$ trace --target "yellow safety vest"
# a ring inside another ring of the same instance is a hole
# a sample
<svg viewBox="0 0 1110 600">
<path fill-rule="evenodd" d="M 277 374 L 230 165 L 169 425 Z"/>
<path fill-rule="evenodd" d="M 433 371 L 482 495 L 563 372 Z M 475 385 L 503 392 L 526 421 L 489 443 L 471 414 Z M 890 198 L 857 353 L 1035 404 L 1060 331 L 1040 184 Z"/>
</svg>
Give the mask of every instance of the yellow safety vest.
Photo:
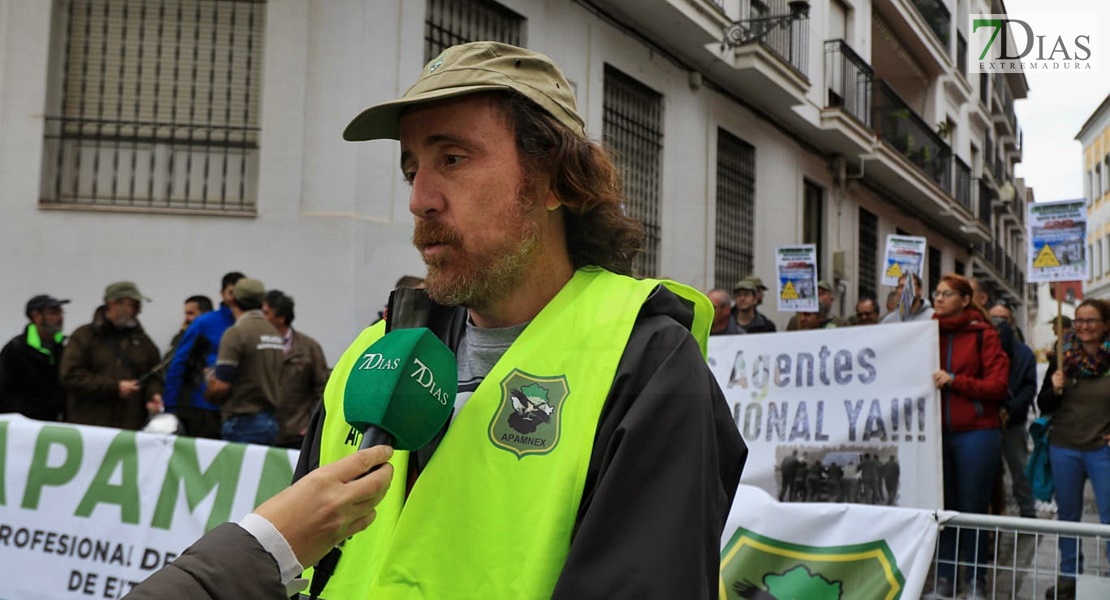
<svg viewBox="0 0 1110 600">
<path fill-rule="evenodd" d="M 692 328 L 704 355 L 713 311 L 710 301 L 698 291 L 678 283 L 631 279 L 596 268 L 580 269 L 520 335 L 459 412 L 405 501 L 408 452 L 393 454 L 394 479 L 371 527 L 344 542 L 342 559 L 320 597 L 331 600 L 549 598 L 567 556 L 600 415 L 640 308 L 660 283 L 694 304 L 696 317 Z M 321 465 L 353 452 L 360 441 L 343 418 L 343 393 L 347 377 L 361 352 L 385 332 L 382 324 L 364 330 L 339 360 L 325 389 L 326 416 L 322 432 Z"/>
</svg>

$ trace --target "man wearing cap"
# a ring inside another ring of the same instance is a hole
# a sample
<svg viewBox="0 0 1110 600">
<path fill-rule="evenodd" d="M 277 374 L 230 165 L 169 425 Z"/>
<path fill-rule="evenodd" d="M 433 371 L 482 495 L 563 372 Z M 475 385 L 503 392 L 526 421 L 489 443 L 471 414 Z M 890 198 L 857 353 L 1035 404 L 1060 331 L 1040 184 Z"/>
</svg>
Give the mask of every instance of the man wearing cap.
<svg viewBox="0 0 1110 600">
<path fill-rule="evenodd" d="M 132 281 L 120 281 L 107 286 L 104 296 L 103 319 L 80 327 L 70 337 L 60 367 L 60 378 L 67 391 L 67 421 L 74 423 L 137 430 L 142 427 L 149 413 L 158 410 L 161 405 L 162 378 L 155 370 L 161 358 L 158 348 L 144 331 L 137 319 L 144 301 L 149 302 Z"/>
<path fill-rule="evenodd" d="M 704 294 L 675 282 L 629 278 L 633 260 L 642 247 L 642 226 L 624 213 L 619 172 L 604 149 L 586 136 L 570 83 L 545 55 L 500 43 L 478 42 L 450 48 L 429 63 L 403 98 L 366 109 L 343 132 L 346 140 L 399 139 L 401 172 L 411 187 L 409 206 L 415 221 L 413 240 L 427 267 L 426 290 L 398 289 L 391 295 L 387 320 L 363 331 L 336 364 L 325 391 L 325 401 L 301 453 L 297 476 L 355 452 L 360 436 L 344 421 L 343 390 L 362 353 L 388 330 L 428 326 L 457 356 L 459 387 L 452 420 L 431 444 L 417 451 L 393 453 L 395 478 L 371 525 L 321 562 L 309 587 L 323 598 L 622 598 L 697 599 L 717 597 L 720 537 L 747 453 L 722 394 L 706 364 L 705 348 L 714 310 Z M 513 399 L 526 392 L 545 408 L 547 418 L 526 433 L 515 428 Z"/>
<path fill-rule="evenodd" d="M 22 333 L 13 338 L 0 352 L 0 413 L 17 412 L 30 418 L 48 421 L 58 421 L 63 419 L 65 410 L 65 390 L 60 384 L 58 372 L 64 348 L 64 336 L 62 332 L 64 317 L 63 305 L 71 301 L 57 299 L 47 295 L 37 295 L 28 301 L 24 312 L 29 322 Z"/>
<path fill-rule="evenodd" d="M 218 309 L 198 316 L 188 327 L 175 347 L 174 354 L 166 370 L 165 411 L 177 414 L 189 436 L 216 439 L 220 439 L 222 425 L 219 406 L 205 398 L 206 383 L 203 374 L 203 370 L 214 368 L 222 335 L 236 322 L 230 308 L 233 285 L 246 276 L 233 270 L 222 277 L 220 291 L 221 303 Z M 202 366 L 199 373 L 195 368 L 196 364 Z"/>
<path fill-rule="evenodd" d="M 754 334 L 759 333 L 772 333 L 776 331 L 776 326 L 756 309 L 760 292 L 759 285 L 756 279 L 749 277 L 738 282 L 733 290 L 734 307 L 732 313 L 733 319 L 740 333 Z"/>
<path fill-rule="evenodd" d="M 755 285 L 757 290 L 756 301 L 756 306 L 762 306 L 765 292 L 768 288 L 764 284 L 761 278 L 755 275 L 749 275 L 744 278 L 745 281 L 749 281 Z"/>
<path fill-rule="evenodd" d="M 282 336 L 266 319 L 261 309 L 265 296 L 264 284 L 256 279 L 242 278 L 232 287 L 230 308 L 236 323 L 225 332 L 221 340 L 215 369 L 208 375 L 206 397 L 220 405 L 222 421 L 222 440 L 269 445 L 275 443 L 278 433 L 276 411 L 281 404 L 281 371 L 284 358 L 284 345 Z"/>
</svg>

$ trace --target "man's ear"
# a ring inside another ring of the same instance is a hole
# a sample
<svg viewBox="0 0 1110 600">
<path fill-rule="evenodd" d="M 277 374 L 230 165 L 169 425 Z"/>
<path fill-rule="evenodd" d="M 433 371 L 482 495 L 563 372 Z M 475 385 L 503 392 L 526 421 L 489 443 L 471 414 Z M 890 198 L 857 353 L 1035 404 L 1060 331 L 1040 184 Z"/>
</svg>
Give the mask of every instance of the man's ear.
<svg viewBox="0 0 1110 600">
<path fill-rule="evenodd" d="M 554 189 L 549 189 L 544 198 L 544 206 L 549 212 L 558 209 L 562 204 L 561 200 L 556 195 Z"/>
</svg>

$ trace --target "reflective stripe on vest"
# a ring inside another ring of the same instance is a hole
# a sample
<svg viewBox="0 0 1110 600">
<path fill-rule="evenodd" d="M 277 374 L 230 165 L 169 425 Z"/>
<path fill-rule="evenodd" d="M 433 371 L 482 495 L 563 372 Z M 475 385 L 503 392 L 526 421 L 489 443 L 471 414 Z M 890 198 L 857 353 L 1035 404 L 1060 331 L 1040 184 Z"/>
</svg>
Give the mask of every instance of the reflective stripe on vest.
<svg viewBox="0 0 1110 600">
<path fill-rule="evenodd" d="M 494 598 L 549 598 L 566 559 L 600 415 L 640 307 L 660 282 L 695 305 L 694 335 L 704 349 L 713 312 L 710 301 L 694 289 L 669 282 L 632 279 L 597 269 L 581 269 L 525 329 L 459 412 L 403 505 L 408 453 L 394 453 L 395 478 L 372 526 L 344 543 L 343 557 L 321 597 L 336 600 Z M 338 362 L 324 394 L 327 411 L 322 437 L 321 464 L 331 462 L 355 450 L 358 441 L 342 418 L 342 395 L 346 377 L 361 352 L 384 332 L 384 326 L 366 329 Z"/>
</svg>

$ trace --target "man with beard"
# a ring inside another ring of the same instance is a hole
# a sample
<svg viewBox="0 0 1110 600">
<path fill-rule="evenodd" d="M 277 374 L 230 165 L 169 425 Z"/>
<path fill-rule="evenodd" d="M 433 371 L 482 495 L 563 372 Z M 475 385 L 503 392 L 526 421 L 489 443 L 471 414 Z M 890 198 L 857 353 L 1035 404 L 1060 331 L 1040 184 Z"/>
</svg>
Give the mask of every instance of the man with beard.
<svg viewBox="0 0 1110 600">
<path fill-rule="evenodd" d="M 453 418 L 428 447 L 393 454 L 395 479 L 372 524 L 318 564 L 310 589 L 327 598 L 459 597 L 593 598 L 716 598 L 720 536 L 748 452 L 706 361 L 705 348 L 714 310 L 703 294 L 678 283 L 630 278 L 634 258 L 642 246 L 642 225 L 624 213 L 619 174 L 606 150 L 587 138 L 570 83 L 546 56 L 501 43 L 479 42 L 449 48 L 430 62 L 403 98 L 371 107 L 355 118 L 343 133 L 346 140 L 399 139 L 401 172 L 411 187 L 409 206 L 415 221 L 413 241 L 427 268 L 426 290 L 398 289 L 391 294 L 387 320 L 363 331 L 337 362 L 298 465 L 297 476 L 355 452 L 360 438 L 344 420 L 342 391 L 359 355 L 389 329 L 428 327 L 457 354 L 459 383 Z M 509 418 L 520 410 L 544 410 L 533 433 L 520 435 Z"/>
<path fill-rule="evenodd" d="M 67 420 L 73 423 L 139 430 L 149 413 L 157 410 L 162 404 L 162 380 L 152 371 L 160 362 L 160 351 L 137 322 L 144 301 L 149 301 L 133 282 L 121 281 L 110 285 L 105 289 L 103 320 L 79 327 L 71 336 L 60 367 L 61 380 L 67 391 Z"/>
<path fill-rule="evenodd" d="M 65 392 L 59 381 L 58 371 L 63 352 L 64 337 L 63 332 L 64 313 L 63 306 L 70 300 L 59 300 L 47 295 L 37 295 L 27 302 L 25 313 L 29 322 L 22 333 L 13 338 L 0 352 L 0 412 L 18 412 L 30 418 L 49 421 L 61 421 L 65 411 Z"/>
</svg>

